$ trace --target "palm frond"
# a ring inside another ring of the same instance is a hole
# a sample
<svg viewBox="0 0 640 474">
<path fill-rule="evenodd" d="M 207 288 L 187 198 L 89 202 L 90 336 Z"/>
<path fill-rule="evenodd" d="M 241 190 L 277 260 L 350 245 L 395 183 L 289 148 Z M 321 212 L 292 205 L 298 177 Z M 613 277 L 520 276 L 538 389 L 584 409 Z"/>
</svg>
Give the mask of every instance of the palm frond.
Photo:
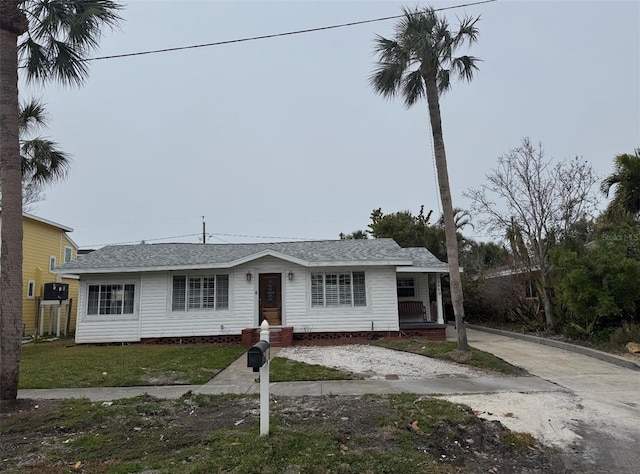
<svg viewBox="0 0 640 474">
<path fill-rule="evenodd" d="M 605 196 L 605 197 L 609 197 L 609 193 L 612 187 L 616 185 L 620 182 L 621 178 L 621 177 L 615 174 L 614 174 L 605 178 L 602 182 L 600 187 L 601 191 Z"/>
<path fill-rule="evenodd" d="M 401 84 L 404 71 L 401 65 L 394 63 L 379 63 L 373 74 L 370 76 L 369 81 L 375 92 L 386 98 L 394 98 L 398 93 Z"/>
<path fill-rule="evenodd" d="M 409 108 L 415 104 L 419 100 L 427 96 L 422 75 L 420 69 L 417 69 L 405 75 L 402 90 L 406 107 Z"/>
<path fill-rule="evenodd" d="M 50 74 L 53 79 L 65 85 L 82 85 L 88 77 L 89 70 L 87 62 L 83 61 L 83 54 L 76 49 L 71 45 L 62 41 L 58 41 L 52 40 L 50 48 L 53 52 L 53 61 Z"/>
<path fill-rule="evenodd" d="M 472 56 L 466 56 L 466 55 L 451 59 L 451 68 L 457 75 L 460 78 L 467 81 L 471 81 L 473 78 L 475 72 L 479 69 L 477 63 L 481 61 L 480 59 Z"/>
<path fill-rule="evenodd" d="M 25 140 L 21 142 L 22 165 L 23 180 L 35 183 L 40 185 L 53 182 L 63 179 L 67 176 L 71 162 L 71 157 L 67 154 L 61 151 L 56 143 L 44 138 L 37 138 L 29 140 Z"/>
<path fill-rule="evenodd" d="M 85 62 L 89 53 L 96 49 L 104 28 L 116 28 L 121 18 L 118 13 L 122 6 L 110 0 L 25 0 L 19 3 L 19 7 L 27 16 L 29 23 L 29 30 L 19 44 L 19 60 L 26 68 L 27 81 L 40 80 L 38 81 L 55 80 L 67 84 L 82 84 L 88 75 L 88 68 Z"/>
<path fill-rule="evenodd" d="M 28 35 L 18 44 L 18 52 L 21 67 L 25 68 L 28 81 L 39 81 L 44 79 L 48 73 L 50 69 L 48 54 L 45 46 L 38 43 Z"/>
<path fill-rule="evenodd" d="M 439 69 L 436 79 L 439 93 L 442 94 L 449 90 L 451 86 L 450 79 L 450 71 L 447 69 Z"/>
<path fill-rule="evenodd" d="M 477 22 L 480 21 L 480 16 L 474 18 L 474 17 L 465 16 L 460 22 L 458 31 L 455 37 L 454 42 L 456 47 L 461 46 L 466 42 L 468 46 L 470 46 L 478 41 L 479 34 L 479 30 L 476 25 Z"/>
<path fill-rule="evenodd" d="M 601 190 L 608 197 L 613 187 L 615 186 L 613 197 L 608 206 L 605 213 L 605 217 L 615 220 L 620 219 L 624 220 L 630 217 L 640 217 L 640 149 L 636 149 L 634 154 L 621 154 L 616 156 L 614 160 L 615 171 L 601 182 Z"/>
<path fill-rule="evenodd" d="M 33 99 L 28 102 L 20 104 L 18 123 L 19 129 L 19 133 L 22 135 L 31 133 L 39 128 L 47 125 L 48 119 L 44 104 L 37 100 Z"/>
<path fill-rule="evenodd" d="M 404 50 L 398 43 L 397 41 L 388 39 L 381 36 L 378 34 L 374 40 L 375 45 L 374 52 L 378 54 L 380 61 L 389 63 L 394 62 L 404 63 L 408 59 Z"/>
</svg>

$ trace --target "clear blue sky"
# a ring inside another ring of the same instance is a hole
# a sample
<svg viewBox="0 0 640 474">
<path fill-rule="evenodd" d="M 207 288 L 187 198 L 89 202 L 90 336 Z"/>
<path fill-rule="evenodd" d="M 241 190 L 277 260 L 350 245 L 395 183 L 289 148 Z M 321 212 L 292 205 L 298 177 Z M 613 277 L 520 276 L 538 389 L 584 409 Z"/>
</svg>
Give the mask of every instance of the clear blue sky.
<svg viewBox="0 0 640 474">
<path fill-rule="evenodd" d="M 32 213 L 74 228 L 71 237 L 82 247 L 190 235 L 161 241 L 197 242 L 204 215 L 211 242 L 265 241 L 256 237 L 334 239 L 340 233 L 366 228 L 372 209 L 418 211 L 421 204 L 439 215 L 439 211 L 426 102 L 407 111 L 400 100 L 389 102 L 374 94 L 367 82 L 376 61 L 372 51 L 374 35 L 392 36 L 394 20 L 328 31 L 170 53 L 92 62 L 90 79 L 82 89 L 66 89 L 57 85 L 22 87 L 23 99 L 33 94 L 47 102 L 52 123 L 45 133 L 73 156 L 73 168 L 67 180 L 46 189 L 46 198 Z M 501 154 L 519 145 L 523 136 L 542 142 L 549 157 L 568 159 L 582 155 L 602 177 L 612 171 L 612 158 L 640 146 L 640 3 L 635 1 L 501 1 L 445 12 L 453 25 L 463 14 L 481 15 L 479 44 L 467 52 L 483 59 L 476 79 L 471 83 L 456 82 L 441 103 L 454 206 L 469 208 L 462 192 L 483 182 Z M 402 3 L 379 1 L 194 2 L 176 1 L 130 1 L 122 13 L 125 20 L 120 30 L 104 35 L 98 56 L 219 41 L 302 29 L 399 14 Z M 437 7 L 456 5 L 456 1 L 420 3 Z M 468 233 L 483 238 L 479 229 Z"/>
</svg>

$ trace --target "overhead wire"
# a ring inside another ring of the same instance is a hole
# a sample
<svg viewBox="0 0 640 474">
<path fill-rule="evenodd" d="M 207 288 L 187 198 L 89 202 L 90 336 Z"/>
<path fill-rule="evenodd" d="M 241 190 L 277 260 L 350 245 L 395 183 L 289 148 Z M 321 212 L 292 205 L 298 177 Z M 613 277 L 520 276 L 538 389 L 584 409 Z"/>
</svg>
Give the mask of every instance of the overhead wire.
<svg viewBox="0 0 640 474">
<path fill-rule="evenodd" d="M 85 248 L 102 247 L 112 245 L 129 245 L 161 241 L 174 239 L 178 239 L 192 237 L 198 237 L 200 243 L 201 241 L 202 233 L 193 233 L 191 234 L 187 234 L 149 239 L 141 239 L 122 242 L 106 243 L 86 245 L 81 246 Z M 232 243 L 217 236 L 236 237 L 258 239 L 279 239 L 289 241 L 298 240 L 303 241 L 323 240 L 321 239 L 313 238 L 274 236 L 264 236 L 239 234 L 207 232 L 206 235 L 209 238 L 214 238 L 224 243 Z"/>
<path fill-rule="evenodd" d="M 80 59 L 80 61 L 94 61 L 112 59 L 164 53 L 224 45 L 275 38 L 335 29 L 349 27 L 401 18 L 406 15 L 402 14 L 357 21 L 325 26 L 272 34 L 254 36 L 228 40 L 184 46 L 166 48 L 129 53 L 101 56 L 92 58 Z M 498 0 L 483 0 L 475 2 L 438 8 L 433 11 L 444 11 L 495 2 Z"/>
<path fill-rule="evenodd" d="M 209 47 L 267 39 L 289 36 L 349 27 L 401 18 L 406 15 L 402 14 L 357 21 L 280 33 L 247 37 L 237 39 L 177 47 L 175 47 L 112 55 L 100 56 L 92 58 L 80 59 L 80 61 L 92 61 L 122 58 L 171 52 Z M 285 237 L 279 236 L 262 236 L 235 234 L 217 233 L 207 233 L 208 236 L 226 243 L 226 241 L 216 236 L 224 236 L 248 238 L 271 239 L 303 240 L 318 240 L 311 238 Z M 120 245 L 133 244 L 141 242 L 151 242 L 197 236 L 202 234 L 196 233 L 160 238 L 139 240 L 106 244 L 94 244 L 86 247 L 101 247 L 107 245 Z M 433 11 L 444 11 L 495 2 L 498 0 L 483 0 L 474 2 L 454 5 L 446 7 L 434 8 Z"/>
</svg>

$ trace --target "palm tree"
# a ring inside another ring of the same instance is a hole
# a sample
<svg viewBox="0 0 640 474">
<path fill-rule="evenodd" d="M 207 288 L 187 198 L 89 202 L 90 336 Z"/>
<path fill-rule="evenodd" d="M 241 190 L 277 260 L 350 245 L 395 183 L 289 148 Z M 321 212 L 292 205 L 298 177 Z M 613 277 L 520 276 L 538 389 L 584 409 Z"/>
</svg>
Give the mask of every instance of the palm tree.
<svg viewBox="0 0 640 474">
<path fill-rule="evenodd" d="M 22 169 L 22 179 L 28 185 L 42 185 L 51 183 L 66 178 L 70 165 L 70 156 L 57 148 L 57 143 L 42 137 L 27 138 L 40 128 L 45 127 L 49 121 L 43 103 L 33 100 L 21 105 L 19 116 L 19 132 L 21 149 Z"/>
<path fill-rule="evenodd" d="M 640 218 L 640 148 L 636 148 L 634 154 L 621 154 L 616 156 L 614 160 L 615 165 L 615 169 L 614 173 L 605 178 L 601 184 L 601 190 L 608 198 L 612 187 L 615 187 L 613 198 L 610 202 L 605 212 L 605 218 L 614 221 L 634 219 Z"/>
<path fill-rule="evenodd" d="M 460 208 L 454 207 L 453 209 L 455 226 L 457 231 L 461 231 L 464 227 L 469 226 L 473 229 L 475 228 L 472 222 L 472 218 L 470 212 Z M 438 226 L 444 227 L 444 214 L 442 214 L 438 221 Z"/>
<path fill-rule="evenodd" d="M 457 237 L 448 174 L 440 111 L 439 96 L 451 87 L 451 75 L 470 81 L 477 68 L 478 58 L 466 55 L 455 57 L 455 51 L 466 43 L 470 45 L 477 41 L 479 31 L 475 26 L 479 18 L 465 17 L 460 23 L 457 32 L 450 31 L 446 19 L 438 17 L 433 9 L 411 10 L 404 8 L 404 17 L 397 23 L 394 39 L 387 39 L 378 35 L 375 41 L 375 51 L 379 57 L 377 67 L 369 81 L 376 92 L 389 99 L 402 94 L 407 109 L 426 96 L 430 119 L 439 187 L 443 209 L 452 300 L 458 333 L 458 345 L 460 350 L 468 350 L 466 331 L 463 323 L 464 317 L 463 296 L 459 265 Z"/>
<path fill-rule="evenodd" d="M 28 80 L 48 81 L 52 80 L 67 84 L 81 84 L 88 76 L 88 64 L 85 60 L 90 52 L 96 49 L 103 27 L 115 27 L 120 19 L 118 11 L 122 6 L 110 0 L 1 0 L 0 5 L 0 108 L 0 188 L 3 190 L 0 265 L 0 400 L 16 400 L 19 374 L 22 309 L 22 163 L 19 135 L 18 66 L 22 66 Z"/>
<path fill-rule="evenodd" d="M 58 149 L 57 144 L 51 140 L 41 137 L 33 137 L 34 133 L 48 124 L 48 118 L 44 105 L 36 99 L 20 105 L 19 120 L 19 131 L 22 165 L 23 209 L 28 212 L 28 205 L 40 200 L 42 191 L 45 185 L 65 178 L 69 169 L 71 159 L 69 155 Z"/>
</svg>

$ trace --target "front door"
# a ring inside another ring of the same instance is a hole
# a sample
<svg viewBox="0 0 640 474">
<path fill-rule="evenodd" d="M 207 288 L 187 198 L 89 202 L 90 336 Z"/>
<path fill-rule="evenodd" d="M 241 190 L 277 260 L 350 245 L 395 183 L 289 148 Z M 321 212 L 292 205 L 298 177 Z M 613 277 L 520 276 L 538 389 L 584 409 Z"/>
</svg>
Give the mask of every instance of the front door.
<svg viewBox="0 0 640 474">
<path fill-rule="evenodd" d="M 266 319 L 270 326 L 278 326 L 282 325 L 282 312 L 281 277 L 280 273 L 259 274 L 259 315 L 260 313 L 259 323 Z"/>
</svg>

